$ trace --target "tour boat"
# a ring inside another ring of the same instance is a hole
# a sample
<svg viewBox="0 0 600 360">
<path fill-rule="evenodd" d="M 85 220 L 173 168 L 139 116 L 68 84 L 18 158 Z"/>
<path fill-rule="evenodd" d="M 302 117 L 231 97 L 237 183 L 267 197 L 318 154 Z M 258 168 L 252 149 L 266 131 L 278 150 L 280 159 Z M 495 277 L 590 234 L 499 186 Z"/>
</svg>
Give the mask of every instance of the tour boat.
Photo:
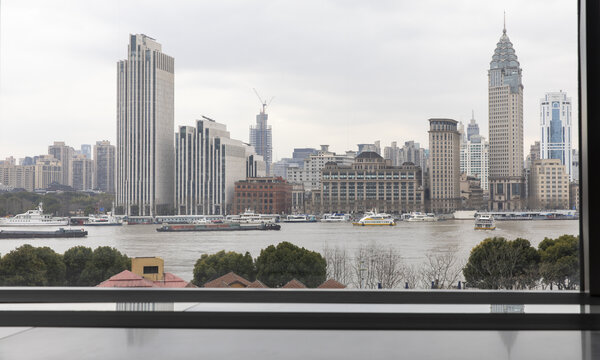
<svg viewBox="0 0 600 360">
<path fill-rule="evenodd" d="M 432 213 L 412 212 L 411 212 L 409 217 L 406 218 L 405 221 L 412 222 L 433 222 L 438 221 L 438 218 Z"/>
<path fill-rule="evenodd" d="M 43 213 L 43 205 L 44 204 L 40 203 L 37 210 L 29 210 L 25 213 L 17 215 L 11 218 L 0 219 L 0 226 L 62 226 L 69 225 L 69 218 L 54 217 L 51 215 Z"/>
<path fill-rule="evenodd" d="M 316 222 L 316 217 L 313 215 L 288 215 L 284 221 L 282 222 L 289 223 L 301 223 L 312 222 Z"/>
<path fill-rule="evenodd" d="M 246 209 L 245 212 L 239 215 L 230 215 L 226 217 L 226 221 L 231 222 L 243 224 L 258 224 L 270 222 L 275 222 L 273 217 L 265 217 L 260 214 L 255 214 L 251 209 Z"/>
<path fill-rule="evenodd" d="M 377 213 L 377 211 L 372 211 L 365 213 L 363 217 L 357 222 L 353 222 L 353 225 L 358 226 L 395 226 L 396 224 L 395 220 L 389 214 L 381 213 Z"/>
<path fill-rule="evenodd" d="M 475 220 L 475 224 L 474 229 L 477 230 L 493 230 L 496 228 L 495 223 L 494 217 L 491 215 L 481 215 Z"/>
<path fill-rule="evenodd" d="M 110 214 L 93 214 L 89 215 L 88 220 L 82 224 L 85 226 L 118 226 L 122 225 L 122 221 L 121 221 L 115 216 L 109 213 Z"/>
<path fill-rule="evenodd" d="M 334 222 L 348 222 L 351 220 L 351 216 L 348 214 L 337 213 L 334 213 L 330 214 L 324 214 L 320 221 L 329 223 Z"/>
</svg>

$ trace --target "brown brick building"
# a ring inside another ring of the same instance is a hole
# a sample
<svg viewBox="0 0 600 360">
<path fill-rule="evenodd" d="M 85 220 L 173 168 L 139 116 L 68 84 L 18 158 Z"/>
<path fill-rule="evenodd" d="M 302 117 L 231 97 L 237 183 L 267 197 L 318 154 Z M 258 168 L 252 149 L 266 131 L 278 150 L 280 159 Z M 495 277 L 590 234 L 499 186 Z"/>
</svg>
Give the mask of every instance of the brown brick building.
<svg viewBox="0 0 600 360">
<path fill-rule="evenodd" d="M 292 211 L 292 197 L 293 185 L 279 177 L 258 177 L 236 182 L 235 185 L 235 191 L 232 214 L 238 214 L 242 213 L 247 209 L 253 210 L 254 212 L 264 214 L 290 214 Z"/>
</svg>

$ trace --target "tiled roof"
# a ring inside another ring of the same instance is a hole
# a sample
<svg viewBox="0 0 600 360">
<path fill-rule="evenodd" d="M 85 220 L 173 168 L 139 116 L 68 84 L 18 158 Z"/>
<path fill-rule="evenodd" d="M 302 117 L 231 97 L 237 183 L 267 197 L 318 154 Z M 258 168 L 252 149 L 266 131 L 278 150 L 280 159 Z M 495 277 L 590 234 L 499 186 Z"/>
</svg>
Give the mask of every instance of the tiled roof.
<svg viewBox="0 0 600 360">
<path fill-rule="evenodd" d="M 154 283 L 128 270 L 125 270 L 113 276 L 107 280 L 96 286 L 98 287 L 154 287 Z"/>
<path fill-rule="evenodd" d="M 316 288 L 325 289 L 339 289 L 346 288 L 346 286 L 339 282 L 333 279 L 329 279 L 323 283 Z"/>
<path fill-rule="evenodd" d="M 290 281 L 281 288 L 306 288 L 306 286 L 301 282 L 296 279 L 293 279 Z"/>
<path fill-rule="evenodd" d="M 154 281 L 154 283 L 155 287 L 168 288 L 182 288 L 187 287 L 188 283 L 186 281 L 171 273 L 164 273 L 164 275 L 163 280 Z"/>
<path fill-rule="evenodd" d="M 267 286 L 259 280 L 255 280 L 255 281 L 248 285 L 247 287 L 250 288 L 268 288 L 268 286 Z"/>
<path fill-rule="evenodd" d="M 236 283 L 236 282 L 241 284 L 245 287 L 250 286 L 251 282 L 233 272 L 224 275 L 218 278 L 208 282 L 203 285 L 203 287 L 212 288 L 219 288 L 230 287 L 230 285 Z"/>
</svg>

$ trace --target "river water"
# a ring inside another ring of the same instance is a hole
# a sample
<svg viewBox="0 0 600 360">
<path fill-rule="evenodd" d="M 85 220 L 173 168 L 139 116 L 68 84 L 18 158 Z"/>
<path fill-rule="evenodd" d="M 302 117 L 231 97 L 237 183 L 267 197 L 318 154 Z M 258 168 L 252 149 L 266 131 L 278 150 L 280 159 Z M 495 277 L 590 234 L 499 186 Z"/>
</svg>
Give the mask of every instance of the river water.
<svg viewBox="0 0 600 360">
<path fill-rule="evenodd" d="M 455 247 L 460 258 L 466 262 L 471 249 L 485 238 L 493 236 L 500 236 L 511 240 L 519 237 L 527 239 L 536 247 L 546 237 L 555 238 L 564 234 L 579 235 L 579 222 L 575 220 L 496 221 L 497 229 L 493 231 L 473 231 L 473 221 L 463 220 L 450 220 L 428 223 L 418 223 L 400 222 L 394 227 L 356 227 L 348 223 L 281 223 L 281 231 L 202 232 L 185 232 L 181 233 L 157 232 L 158 225 L 135 225 L 87 227 L 89 234 L 86 238 L 68 239 L 10 239 L 0 240 L 0 254 L 5 254 L 23 244 L 30 244 L 34 246 L 47 246 L 61 253 L 74 246 L 81 245 L 93 248 L 100 246 L 111 246 L 131 257 L 148 256 L 157 256 L 165 259 L 165 272 L 171 272 L 187 280 L 193 279 L 193 268 L 197 259 L 204 253 L 213 253 L 223 250 L 243 253 L 247 251 L 254 257 L 258 256 L 263 248 L 285 241 L 322 253 L 325 247 L 334 248 L 345 248 L 348 254 L 353 254 L 356 249 L 371 244 L 385 249 L 394 248 L 403 258 L 405 263 L 417 265 L 424 261 L 428 252 L 446 251 Z"/>
</svg>

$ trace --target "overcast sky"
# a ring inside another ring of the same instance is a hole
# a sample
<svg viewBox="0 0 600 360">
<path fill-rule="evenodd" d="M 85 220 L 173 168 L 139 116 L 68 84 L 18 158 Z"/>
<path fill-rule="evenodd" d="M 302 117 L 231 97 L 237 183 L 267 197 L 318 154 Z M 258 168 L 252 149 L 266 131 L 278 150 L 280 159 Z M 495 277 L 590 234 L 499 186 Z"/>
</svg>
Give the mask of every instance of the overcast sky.
<svg viewBox="0 0 600 360">
<path fill-rule="evenodd" d="M 175 58 L 175 125 L 190 125 L 203 114 L 226 124 L 233 138 L 248 141 L 248 130 L 261 106 L 252 88 L 256 88 L 264 99 L 275 98 L 267 110 L 273 130 L 274 158 L 290 157 L 294 147 L 316 147 L 326 143 L 337 153 L 356 148 L 356 144 L 381 140 L 383 147 L 394 141 L 416 140 L 428 148 L 427 118 L 446 117 L 469 123 L 472 109 L 483 133 L 487 138 L 487 72 L 493 51 L 502 33 L 503 11 L 507 13 L 507 30 L 523 70 L 525 134 L 525 156 L 533 142 L 538 140 L 539 100 L 547 91 L 565 90 L 573 98 L 573 118 L 577 118 L 577 2 L 564 0 L 492 1 L 473 0 L 435 1 L 245 1 L 33 1 L 5 0 L 1 2 L 0 45 L 0 158 L 31 156 L 45 153 L 52 141 L 65 141 L 74 148 L 105 139 L 114 143 L 116 136 L 116 61 L 126 58 L 128 33 L 145 33 L 162 44 L 163 52 Z"/>
</svg>

